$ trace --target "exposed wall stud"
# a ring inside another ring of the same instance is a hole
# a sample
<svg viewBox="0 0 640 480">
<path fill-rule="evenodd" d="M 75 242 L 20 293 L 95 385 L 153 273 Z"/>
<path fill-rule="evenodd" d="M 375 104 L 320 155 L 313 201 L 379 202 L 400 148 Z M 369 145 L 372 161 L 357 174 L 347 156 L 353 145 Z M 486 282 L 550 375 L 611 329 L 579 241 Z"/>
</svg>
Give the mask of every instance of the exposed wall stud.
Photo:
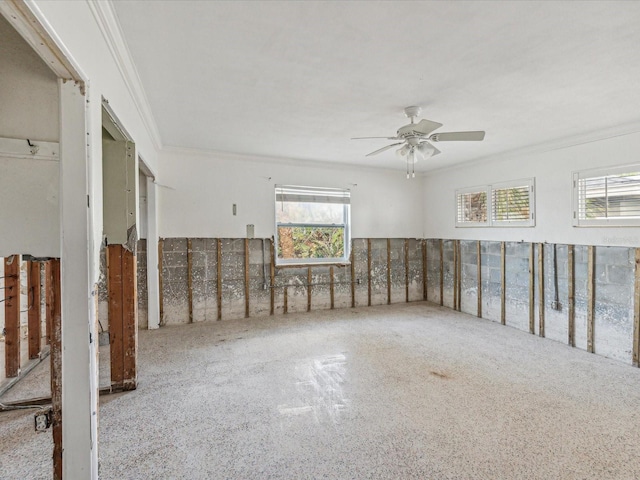
<svg viewBox="0 0 640 480">
<path fill-rule="evenodd" d="M 273 236 L 270 241 L 270 315 L 274 315 L 275 303 L 275 254 L 274 241 Z"/>
<path fill-rule="evenodd" d="M 123 265 L 122 269 L 123 277 L 123 390 L 130 390 L 136 389 L 137 385 L 137 349 L 138 339 L 137 335 L 138 331 L 137 312 L 137 263 L 136 256 L 131 252 L 123 248 L 122 256 L 123 258 Z"/>
<path fill-rule="evenodd" d="M 49 263 L 47 283 L 51 286 L 52 293 L 51 298 L 51 309 L 52 313 L 51 326 L 50 357 L 52 417 L 53 455 L 53 480 L 62 480 L 63 455 L 62 440 L 62 329 L 60 275 L 60 259 L 52 259 Z"/>
<path fill-rule="evenodd" d="M 635 248 L 635 271 L 634 294 L 634 319 L 633 342 L 633 366 L 639 366 L 640 344 L 640 248 Z"/>
<path fill-rule="evenodd" d="M 453 309 L 457 311 L 458 309 L 458 280 L 459 282 L 458 273 L 458 265 L 459 259 L 458 255 L 457 240 L 453 240 Z"/>
<path fill-rule="evenodd" d="M 587 351 L 590 353 L 595 353 L 594 342 L 595 304 L 595 246 L 588 246 L 588 264 L 587 287 L 588 290 L 587 295 Z"/>
<path fill-rule="evenodd" d="M 372 286 L 371 275 L 372 271 L 371 266 L 371 240 L 369 237 L 367 240 L 367 271 L 368 293 L 368 306 L 371 306 L 372 298 Z"/>
<path fill-rule="evenodd" d="M 575 251 L 574 245 L 568 245 L 568 320 L 568 344 L 573 347 L 575 347 L 575 255 L 574 251 Z"/>
<path fill-rule="evenodd" d="M 244 286 L 245 308 L 245 318 L 249 318 L 250 314 L 250 262 L 249 243 L 249 239 L 245 237 L 244 242 Z"/>
<path fill-rule="evenodd" d="M 422 268 L 423 290 L 423 300 L 428 300 L 428 285 L 427 262 L 427 241 L 423 239 L 421 243 L 422 253 Z"/>
<path fill-rule="evenodd" d="M 501 259 L 500 263 L 501 267 L 501 324 L 506 326 L 506 244 L 503 240 L 501 243 Z"/>
<path fill-rule="evenodd" d="M 330 278 L 330 308 L 334 310 L 334 266 L 330 266 L 329 270 Z"/>
<path fill-rule="evenodd" d="M 409 240 L 405 238 L 404 243 L 404 255 L 405 277 L 405 301 L 409 303 Z"/>
<path fill-rule="evenodd" d="M 312 271 L 311 267 L 308 267 L 307 270 L 307 312 L 311 312 L 312 294 Z"/>
<path fill-rule="evenodd" d="M 442 306 L 444 305 L 444 301 L 443 297 L 444 293 L 444 240 L 440 238 L 439 243 L 439 253 L 440 259 L 439 257 L 440 267 L 440 286 L 439 284 L 440 305 Z"/>
<path fill-rule="evenodd" d="M 457 268 L 456 272 L 457 276 L 457 282 L 456 286 L 457 290 L 457 310 L 461 312 L 461 304 L 462 282 L 462 261 L 461 248 L 461 244 L 460 240 L 456 240 L 455 243 L 457 251 Z"/>
<path fill-rule="evenodd" d="M 192 241 L 191 237 L 186 239 L 187 245 L 187 276 L 188 298 L 188 303 L 189 323 L 193 323 L 193 270 L 192 247 Z"/>
<path fill-rule="evenodd" d="M 216 257 L 217 255 L 216 264 L 216 284 L 217 306 L 217 319 L 219 322 L 222 318 L 222 242 L 220 238 L 218 238 L 216 244 Z"/>
<path fill-rule="evenodd" d="M 20 279 L 20 255 L 13 255 L 5 258 L 4 263 L 4 282 L 5 334 L 5 373 L 7 378 L 18 377 L 20 370 Z"/>
<path fill-rule="evenodd" d="M 529 332 L 534 335 L 535 331 L 535 265 L 535 244 L 530 242 L 529 263 L 529 304 L 528 302 L 529 310 Z"/>
<path fill-rule="evenodd" d="M 350 277 L 351 283 L 350 281 L 351 293 L 351 307 L 355 309 L 355 285 L 356 281 L 355 274 L 354 249 L 354 245 L 353 240 L 351 245 L 350 260 Z"/>
<path fill-rule="evenodd" d="M 158 242 L 158 264 L 159 286 L 159 305 L 160 325 L 164 325 L 164 318 L 163 285 L 163 251 L 164 239 L 159 237 Z"/>
<path fill-rule="evenodd" d="M 44 285 L 45 289 L 45 312 L 46 334 L 46 344 L 51 344 L 51 334 L 53 314 L 53 304 L 54 286 L 52 281 L 51 262 L 50 260 L 45 263 Z"/>
<path fill-rule="evenodd" d="M 544 270 L 544 243 L 538 243 L 538 293 L 539 295 L 538 299 L 539 321 L 539 336 L 545 337 L 545 291 L 544 287 L 545 283 Z"/>
<path fill-rule="evenodd" d="M 391 239 L 387 237 L 387 276 L 386 274 L 387 280 L 387 304 L 391 304 Z"/>
<path fill-rule="evenodd" d="M 477 317 L 482 318 L 482 281 L 481 258 L 481 241 L 478 240 L 477 243 Z"/>
<path fill-rule="evenodd" d="M 283 302 L 283 313 L 286 314 L 288 313 L 288 285 L 284 285 Z"/>
<path fill-rule="evenodd" d="M 28 334 L 29 340 L 28 347 L 29 359 L 39 358 L 41 341 L 41 304 L 40 300 L 41 284 L 41 267 L 39 262 L 32 262 L 27 262 L 28 284 Z"/>
</svg>

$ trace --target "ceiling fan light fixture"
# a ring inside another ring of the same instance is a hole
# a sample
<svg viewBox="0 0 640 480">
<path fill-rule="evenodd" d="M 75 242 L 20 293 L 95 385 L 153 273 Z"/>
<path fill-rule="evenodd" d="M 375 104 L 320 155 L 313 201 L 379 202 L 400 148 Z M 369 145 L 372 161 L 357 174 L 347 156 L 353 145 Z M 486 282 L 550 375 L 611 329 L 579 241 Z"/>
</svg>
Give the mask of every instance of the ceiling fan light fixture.
<svg viewBox="0 0 640 480">
<path fill-rule="evenodd" d="M 417 146 L 417 150 L 420 152 L 424 159 L 425 158 L 429 158 L 434 155 L 435 151 L 435 148 L 427 142 L 422 142 Z"/>
</svg>

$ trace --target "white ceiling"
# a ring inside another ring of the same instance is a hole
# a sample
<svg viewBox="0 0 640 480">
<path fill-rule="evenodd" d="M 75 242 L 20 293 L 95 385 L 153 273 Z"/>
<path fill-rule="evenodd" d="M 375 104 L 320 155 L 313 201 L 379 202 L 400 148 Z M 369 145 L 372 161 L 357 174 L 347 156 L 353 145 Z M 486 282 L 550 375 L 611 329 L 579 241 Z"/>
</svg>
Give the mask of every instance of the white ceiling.
<svg viewBox="0 0 640 480">
<path fill-rule="evenodd" d="M 403 106 L 422 105 L 424 117 L 444 124 L 440 131 L 486 130 L 486 141 L 438 143 L 441 154 L 416 167 L 422 171 L 471 160 L 576 141 L 587 133 L 604 136 L 635 129 L 640 123 L 640 2 L 586 2 L 458 1 L 454 2 L 214 1 L 112 2 L 154 115 L 164 145 L 254 155 L 368 165 L 405 169 L 392 150 L 371 158 L 364 155 L 391 142 L 384 140 L 350 140 L 350 136 L 392 136 L 406 122 Z"/>
</svg>

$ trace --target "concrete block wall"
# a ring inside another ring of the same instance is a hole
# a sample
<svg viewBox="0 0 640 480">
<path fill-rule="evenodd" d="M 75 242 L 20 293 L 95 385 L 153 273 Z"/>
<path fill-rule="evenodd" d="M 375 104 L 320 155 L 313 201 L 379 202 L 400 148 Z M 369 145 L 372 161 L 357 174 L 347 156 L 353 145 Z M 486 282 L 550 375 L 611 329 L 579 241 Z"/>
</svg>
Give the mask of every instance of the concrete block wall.
<svg viewBox="0 0 640 480">
<path fill-rule="evenodd" d="M 482 303 L 482 317 L 488 319 L 498 322 L 501 322 L 501 291 L 502 287 L 501 280 L 501 242 L 493 241 L 483 241 L 481 244 L 481 275 L 482 283 L 481 287 Z"/>
</svg>

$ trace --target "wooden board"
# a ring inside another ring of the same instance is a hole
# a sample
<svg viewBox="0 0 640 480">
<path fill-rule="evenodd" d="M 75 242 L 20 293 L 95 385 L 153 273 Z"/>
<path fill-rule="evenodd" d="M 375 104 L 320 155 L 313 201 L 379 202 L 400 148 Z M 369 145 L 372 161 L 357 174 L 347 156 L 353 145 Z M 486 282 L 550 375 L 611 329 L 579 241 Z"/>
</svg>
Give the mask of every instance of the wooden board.
<svg viewBox="0 0 640 480">
<path fill-rule="evenodd" d="M 506 326 L 506 243 L 501 241 L 501 263 L 500 261 L 501 269 L 501 324 Z"/>
<path fill-rule="evenodd" d="M 136 256 L 130 251 L 122 248 L 123 302 L 123 316 L 122 320 L 123 342 L 123 386 L 124 390 L 134 390 L 137 386 L 137 352 L 138 338 L 137 334 L 138 330 L 137 299 L 137 261 Z"/>
<path fill-rule="evenodd" d="M 439 257 L 440 267 L 440 286 L 439 284 L 440 305 L 443 306 L 444 304 L 443 293 L 444 295 L 444 240 L 440 238 L 439 245 L 439 251 L 440 259 Z"/>
<path fill-rule="evenodd" d="M 118 386 L 123 385 L 124 378 L 123 327 L 123 316 L 124 308 L 122 295 L 123 289 L 122 254 L 123 249 L 121 245 L 110 245 L 106 247 L 107 251 L 107 267 L 108 307 L 110 350 L 110 369 L 111 383 Z"/>
<path fill-rule="evenodd" d="M 568 245 L 568 344 L 573 347 L 575 347 L 575 259 L 575 250 L 574 245 Z"/>
<path fill-rule="evenodd" d="M 187 238 L 187 279 L 188 301 L 189 323 L 193 323 L 193 270 L 192 247 L 192 242 L 191 238 Z"/>
<path fill-rule="evenodd" d="M 354 254 L 353 243 L 352 241 L 350 256 L 350 277 L 351 283 L 350 281 L 351 291 L 351 307 L 355 309 L 355 286 L 356 284 L 355 271 Z"/>
<path fill-rule="evenodd" d="M 159 238 L 158 243 L 158 264 L 159 286 L 159 305 L 160 325 L 164 325 L 164 312 L 163 289 L 163 251 L 164 239 Z"/>
<path fill-rule="evenodd" d="M 428 277 L 427 270 L 428 272 L 427 266 L 428 268 L 427 261 L 427 244 L 426 240 L 422 240 L 422 246 L 421 244 L 422 252 L 422 269 L 423 291 L 423 300 L 428 300 Z"/>
<path fill-rule="evenodd" d="M 334 285 L 334 266 L 330 266 L 329 270 L 330 276 L 330 309 L 334 309 L 334 296 L 335 292 Z"/>
<path fill-rule="evenodd" d="M 588 263 L 587 286 L 587 351 L 590 353 L 595 353 L 594 342 L 595 307 L 595 246 L 588 246 Z"/>
<path fill-rule="evenodd" d="M 270 241 L 270 315 L 274 315 L 275 303 L 275 254 L 274 241 L 273 236 Z"/>
<path fill-rule="evenodd" d="M 409 240 L 405 238 L 404 243 L 404 255 L 405 277 L 405 301 L 409 303 Z"/>
<path fill-rule="evenodd" d="M 288 313 L 288 290 L 287 285 L 284 285 L 283 302 L 283 313 L 286 314 Z"/>
<path fill-rule="evenodd" d="M 250 314 L 250 292 L 249 288 L 250 282 L 250 264 L 249 243 L 249 239 L 245 237 L 244 242 L 244 286 L 245 308 L 245 318 L 249 318 Z"/>
<path fill-rule="evenodd" d="M 371 240 L 369 237 L 367 240 L 367 272 L 368 294 L 368 306 L 371 306 L 372 296 L 371 265 Z"/>
<path fill-rule="evenodd" d="M 13 255 L 5 258 L 4 263 L 4 286 L 5 338 L 5 374 L 7 378 L 18 377 L 20 369 L 20 280 L 19 276 L 20 272 L 20 255 Z"/>
<path fill-rule="evenodd" d="M 63 453 L 62 438 L 62 329 L 61 306 L 60 271 L 60 259 L 55 259 L 50 261 L 49 270 L 50 276 L 47 280 L 52 289 L 51 306 L 52 312 L 50 354 L 52 417 L 53 453 L 53 480 L 62 480 Z"/>
<path fill-rule="evenodd" d="M 217 319 L 218 321 L 222 319 L 222 254 L 222 243 L 220 238 L 218 238 L 217 241 L 216 253 L 217 257 L 216 262 L 216 285 L 217 307 Z"/>
<path fill-rule="evenodd" d="M 307 312 L 311 312 L 312 296 L 312 268 L 308 266 L 307 271 Z"/>
<path fill-rule="evenodd" d="M 458 258 L 456 274 L 457 276 L 457 310 L 461 312 L 461 303 L 462 281 L 462 264 L 461 245 L 460 240 L 456 240 L 455 243 L 457 251 L 457 258 Z"/>
<path fill-rule="evenodd" d="M 391 304 L 391 244 L 391 240 L 387 237 L 387 269 L 386 273 L 387 287 L 387 304 Z"/>
<path fill-rule="evenodd" d="M 533 242 L 530 244 L 529 265 L 529 300 L 528 304 L 529 308 L 529 332 L 534 335 L 535 331 L 535 245 Z"/>
<path fill-rule="evenodd" d="M 635 248 L 635 270 L 634 293 L 634 319 L 633 342 L 633 366 L 639 366 L 640 346 L 640 248 Z"/>
<path fill-rule="evenodd" d="M 545 283 L 544 270 L 544 243 L 538 243 L 538 301 L 539 323 L 539 337 L 545 337 L 545 291 L 544 287 Z"/>
<path fill-rule="evenodd" d="M 482 280 L 481 257 L 481 241 L 477 241 L 477 317 L 482 318 Z"/>
<path fill-rule="evenodd" d="M 32 261 L 27 262 L 28 304 L 28 353 L 30 359 L 38 358 L 41 350 L 40 346 L 41 344 L 41 287 L 41 263 Z"/>
<path fill-rule="evenodd" d="M 51 261 L 47 261 L 45 264 L 44 285 L 45 291 L 45 312 L 46 334 L 46 344 L 49 345 L 51 341 L 51 334 L 53 314 L 53 304 L 54 286 L 52 280 Z"/>
</svg>

